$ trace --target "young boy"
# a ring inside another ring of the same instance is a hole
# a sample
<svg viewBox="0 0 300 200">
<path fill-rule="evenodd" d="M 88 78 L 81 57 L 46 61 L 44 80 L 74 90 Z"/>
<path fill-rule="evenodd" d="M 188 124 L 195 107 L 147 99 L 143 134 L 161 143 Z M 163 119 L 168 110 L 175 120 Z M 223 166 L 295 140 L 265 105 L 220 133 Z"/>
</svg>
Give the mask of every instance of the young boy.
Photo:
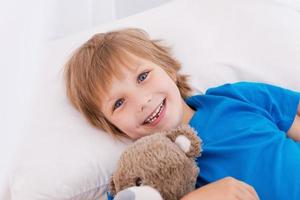
<svg viewBox="0 0 300 200">
<path fill-rule="evenodd" d="M 267 200 L 286 199 L 300 199 L 300 142 L 300 122 L 299 93 L 271 85 L 260 83 L 241 82 L 233 84 L 227 84 L 207 90 L 204 95 L 191 96 L 192 91 L 187 81 L 187 76 L 179 74 L 180 65 L 171 55 L 169 49 L 160 44 L 159 40 L 151 40 L 144 31 L 137 29 L 124 29 L 118 31 L 96 34 L 76 51 L 65 66 L 65 73 L 67 89 L 67 94 L 71 102 L 88 120 L 91 124 L 105 131 L 114 137 L 125 136 L 135 139 L 160 131 L 176 127 L 182 124 L 188 124 L 196 129 L 203 142 L 203 155 L 196 161 L 201 168 L 197 183 L 197 189 L 184 197 L 183 200 L 202 199 L 240 199 L 244 200 L 257 199 Z"/>
</svg>

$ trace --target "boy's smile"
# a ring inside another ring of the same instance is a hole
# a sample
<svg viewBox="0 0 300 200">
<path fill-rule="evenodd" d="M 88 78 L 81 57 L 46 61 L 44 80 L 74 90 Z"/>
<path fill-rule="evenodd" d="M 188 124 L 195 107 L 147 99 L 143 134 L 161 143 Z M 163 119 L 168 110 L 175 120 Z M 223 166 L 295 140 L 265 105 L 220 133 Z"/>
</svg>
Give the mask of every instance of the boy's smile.
<svg viewBox="0 0 300 200">
<path fill-rule="evenodd" d="M 147 60 L 145 60 L 130 54 L 131 59 L 130 60 L 128 66 L 120 66 L 122 73 L 122 77 L 113 76 L 109 91 L 103 100 L 102 111 L 107 119 L 132 139 L 136 139 L 155 132 L 176 127 L 183 123 L 188 123 L 194 112 L 184 101 L 174 80 L 159 66 Z"/>
<path fill-rule="evenodd" d="M 156 111 L 154 111 L 144 120 L 143 125 L 149 125 L 154 126 L 159 123 L 162 118 L 164 117 L 166 109 L 166 99 L 163 99 L 163 100 L 155 110 Z"/>
</svg>

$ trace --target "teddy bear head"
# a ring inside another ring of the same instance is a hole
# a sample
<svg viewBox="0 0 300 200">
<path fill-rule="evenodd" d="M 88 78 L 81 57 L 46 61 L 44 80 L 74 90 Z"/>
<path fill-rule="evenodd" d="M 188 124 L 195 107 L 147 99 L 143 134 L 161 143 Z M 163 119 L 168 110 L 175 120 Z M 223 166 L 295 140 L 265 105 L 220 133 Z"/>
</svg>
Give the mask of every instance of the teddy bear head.
<svg viewBox="0 0 300 200">
<path fill-rule="evenodd" d="M 199 170 L 195 162 L 195 158 L 201 155 L 201 141 L 192 128 L 186 125 L 184 125 L 172 130 L 156 133 L 140 138 L 130 145 L 127 148 L 120 157 L 117 167 L 110 181 L 110 192 L 114 197 L 117 193 L 130 187 L 148 186 L 158 191 L 164 200 L 172 200 L 179 199 L 187 193 L 194 189 Z"/>
</svg>

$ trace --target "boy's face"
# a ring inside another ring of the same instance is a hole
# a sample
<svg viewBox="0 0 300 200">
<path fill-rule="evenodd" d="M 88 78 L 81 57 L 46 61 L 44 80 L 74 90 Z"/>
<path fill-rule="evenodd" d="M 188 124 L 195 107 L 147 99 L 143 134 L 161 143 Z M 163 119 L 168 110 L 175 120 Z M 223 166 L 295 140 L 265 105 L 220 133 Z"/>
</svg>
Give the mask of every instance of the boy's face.
<svg viewBox="0 0 300 200">
<path fill-rule="evenodd" d="M 113 77 L 111 86 L 107 95 L 105 95 L 101 109 L 107 119 L 132 139 L 136 139 L 155 132 L 176 127 L 184 123 L 188 123 L 194 111 L 185 103 L 181 96 L 178 88 L 173 79 L 159 66 L 151 62 L 132 55 L 133 59 L 129 68 L 120 66 L 123 70 L 123 78 L 119 78 Z"/>
</svg>

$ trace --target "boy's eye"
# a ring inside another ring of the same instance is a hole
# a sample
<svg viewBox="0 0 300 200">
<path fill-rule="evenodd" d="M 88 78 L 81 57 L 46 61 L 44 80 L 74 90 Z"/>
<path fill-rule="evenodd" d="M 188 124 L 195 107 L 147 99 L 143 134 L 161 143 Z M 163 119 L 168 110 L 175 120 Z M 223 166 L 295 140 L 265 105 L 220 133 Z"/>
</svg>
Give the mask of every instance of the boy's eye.
<svg viewBox="0 0 300 200">
<path fill-rule="evenodd" d="M 118 108 L 123 104 L 124 100 L 125 99 L 118 99 L 115 103 L 113 109 L 114 110 Z"/>
<path fill-rule="evenodd" d="M 139 83 L 145 80 L 147 77 L 149 73 L 150 72 L 145 72 L 141 73 L 138 77 L 138 81 L 137 79 L 138 83 Z"/>
<path fill-rule="evenodd" d="M 150 72 L 144 72 L 140 74 L 137 79 L 138 83 L 139 83 L 145 80 L 147 77 L 149 73 Z M 115 103 L 113 107 L 113 111 L 121 106 L 122 106 L 122 105 L 124 101 L 124 99 L 118 99 Z"/>
</svg>

